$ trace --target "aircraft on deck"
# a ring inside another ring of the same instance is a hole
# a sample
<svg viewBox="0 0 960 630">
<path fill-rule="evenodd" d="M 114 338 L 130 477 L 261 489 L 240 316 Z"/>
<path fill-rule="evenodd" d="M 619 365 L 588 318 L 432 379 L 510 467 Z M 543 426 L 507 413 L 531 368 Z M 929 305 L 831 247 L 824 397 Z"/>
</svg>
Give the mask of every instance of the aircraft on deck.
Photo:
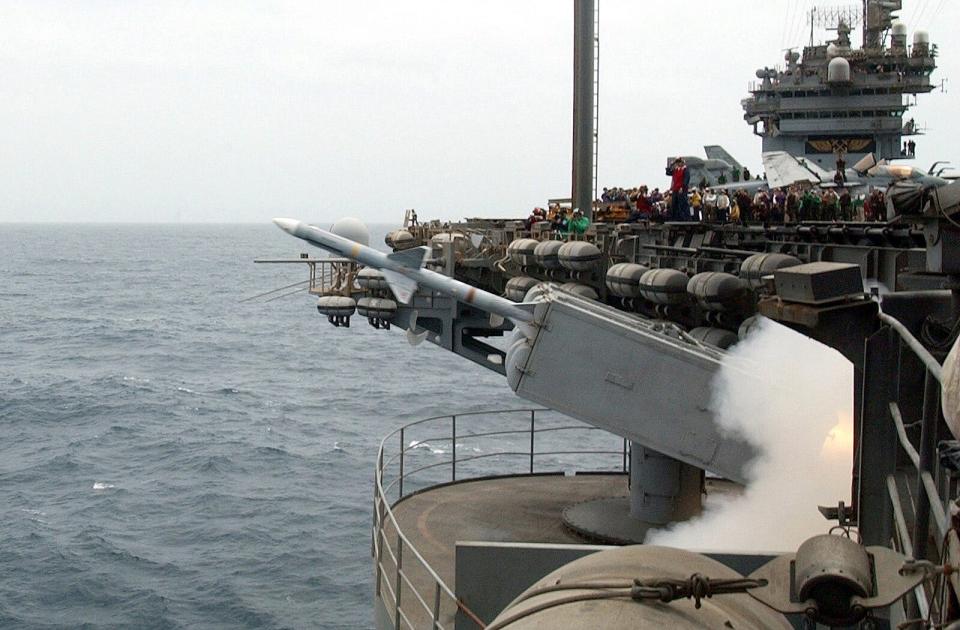
<svg viewBox="0 0 960 630">
<path fill-rule="evenodd" d="M 886 188 L 894 183 L 908 180 L 925 187 L 938 187 L 948 184 L 948 180 L 933 174 L 936 164 L 927 172 L 912 166 L 891 164 L 884 160 L 878 163 L 872 154 L 867 155 L 852 167 L 843 169 L 842 177 L 838 177 L 838 170 L 826 171 L 813 162 L 782 151 L 764 152 L 762 159 L 766 176 L 766 182 L 770 188 L 783 188 L 796 184 L 808 184 L 821 188 L 834 188 L 839 187 L 852 188 L 865 187 L 869 189 Z"/>
</svg>

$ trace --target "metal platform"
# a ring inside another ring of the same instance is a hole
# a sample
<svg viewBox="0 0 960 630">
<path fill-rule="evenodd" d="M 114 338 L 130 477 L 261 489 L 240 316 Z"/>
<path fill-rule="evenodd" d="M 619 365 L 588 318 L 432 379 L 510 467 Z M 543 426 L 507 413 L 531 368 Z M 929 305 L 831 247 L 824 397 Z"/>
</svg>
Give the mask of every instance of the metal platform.
<svg viewBox="0 0 960 630">
<path fill-rule="evenodd" d="M 375 489 L 375 507 L 372 552 L 374 557 L 377 626 L 400 628 L 453 628 L 458 609 L 469 618 L 469 607 L 459 602 L 454 588 L 456 541 L 518 542 L 571 544 L 585 542 L 562 524 L 562 511 L 568 505 L 605 496 L 627 496 L 628 451 L 626 441 L 546 409 L 521 409 L 495 412 L 477 412 L 431 418 L 407 424 L 385 438 L 379 453 Z"/>
<path fill-rule="evenodd" d="M 545 474 L 464 481 L 413 494 L 393 506 L 396 523 L 386 522 L 383 532 L 385 543 L 396 542 L 398 529 L 404 533 L 411 549 L 416 549 L 435 574 L 455 592 L 455 557 L 457 541 L 473 541 L 582 544 L 585 540 L 563 525 L 562 512 L 569 505 L 604 496 L 628 497 L 627 478 L 625 474 L 566 476 L 562 474 Z M 417 602 L 417 594 L 436 595 L 435 576 L 419 563 L 411 561 L 407 549 L 402 562 L 408 583 L 404 582 L 400 605 L 409 623 L 403 621 L 395 627 L 427 628 L 431 626 L 435 601 L 426 601 L 426 607 Z M 438 621 L 442 627 L 453 627 L 458 605 L 452 598 L 440 598 Z M 387 553 L 382 568 L 384 576 L 393 575 L 396 584 L 396 564 Z M 386 608 L 395 602 L 381 589 L 381 601 Z"/>
<path fill-rule="evenodd" d="M 458 543 L 519 543 L 535 545 L 578 545 L 612 541 L 591 534 L 592 506 L 621 506 L 624 518 L 619 542 L 637 541 L 647 528 L 629 518 L 628 456 L 623 439 L 546 409 L 525 409 L 495 412 L 479 412 L 431 418 L 406 425 L 385 438 L 378 458 L 373 539 L 377 627 L 391 628 L 471 627 L 471 601 L 456 584 Z M 532 557 L 531 562 L 509 578 L 525 586 L 543 576 Z M 709 479 L 707 491 L 728 491 L 737 485 Z M 565 518 L 565 510 L 576 505 L 581 510 L 577 522 Z"/>
</svg>

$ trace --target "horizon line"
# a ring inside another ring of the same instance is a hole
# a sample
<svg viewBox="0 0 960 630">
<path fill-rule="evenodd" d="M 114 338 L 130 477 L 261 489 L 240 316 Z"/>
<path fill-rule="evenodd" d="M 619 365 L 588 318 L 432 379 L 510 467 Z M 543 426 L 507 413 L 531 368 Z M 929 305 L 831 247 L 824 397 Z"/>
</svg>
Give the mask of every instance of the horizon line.
<svg viewBox="0 0 960 630">
<path fill-rule="evenodd" d="M 262 225 L 273 225 L 272 217 L 259 221 L 156 221 L 92 220 L 53 220 L 49 221 L 43 220 L 26 221 L 14 220 L 0 220 L 0 225 Z M 371 221 L 368 223 L 393 223 L 390 221 Z M 334 222 L 339 219 L 332 219 L 329 221 Z"/>
</svg>

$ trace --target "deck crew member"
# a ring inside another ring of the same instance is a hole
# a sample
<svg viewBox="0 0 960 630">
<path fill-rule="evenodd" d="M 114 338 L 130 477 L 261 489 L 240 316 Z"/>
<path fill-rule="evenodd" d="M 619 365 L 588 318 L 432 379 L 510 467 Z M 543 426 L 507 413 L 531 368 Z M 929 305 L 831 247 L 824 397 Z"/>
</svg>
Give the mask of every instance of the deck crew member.
<svg viewBox="0 0 960 630">
<path fill-rule="evenodd" d="M 584 234 L 590 223 L 589 219 L 582 214 L 579 208 L 578 208 L 573 211 L 573 215 L 569 222 L 569 229 L 571 234 L 580 235 Z"/>
<path fill-rule="evenodd" d="M 670 219 L 674 221 L 689 221 L 690 217 L 687 197 L 690 179 L 690 174 L 682 158 L 676 158 L 667 173 L 671 178 L 671 190 Z"/>
</svg>

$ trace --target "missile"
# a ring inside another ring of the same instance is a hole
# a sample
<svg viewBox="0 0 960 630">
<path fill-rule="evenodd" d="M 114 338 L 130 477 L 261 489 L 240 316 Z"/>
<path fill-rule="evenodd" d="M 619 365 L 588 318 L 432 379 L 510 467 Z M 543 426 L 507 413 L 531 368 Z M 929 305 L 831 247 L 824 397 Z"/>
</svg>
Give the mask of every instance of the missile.
<svg viewBox="0 0 960 630">
<path fill-rule="evenodd" d="M 400 302 L 408 304 L 420 286 L 439 292 L 491 314 L 491 324 L 498 325 L 496 318 L 508 319 L 516 325 L 527 324 L 533 321 L 533 304 L 518 304 L 505 298 L 484 291 L 424 267 L 430 255 L 430 248 L 424 246 L 387 254 L 325 230 L 288 218 L 274 218 L 273 222 L 284 231 L 332 254 L 353 260 L 367 267 L 378 269 L 383 275 L 393 293 Z"/>
</svg>

